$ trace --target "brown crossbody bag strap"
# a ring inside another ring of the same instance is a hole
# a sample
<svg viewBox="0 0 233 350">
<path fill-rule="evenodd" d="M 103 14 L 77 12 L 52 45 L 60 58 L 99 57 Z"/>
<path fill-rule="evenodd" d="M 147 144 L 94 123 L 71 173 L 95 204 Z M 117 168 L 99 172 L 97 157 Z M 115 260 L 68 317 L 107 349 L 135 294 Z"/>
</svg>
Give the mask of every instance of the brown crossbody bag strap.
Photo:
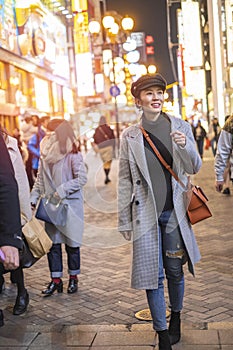
<svg viewBox="0 0 233 350">
<path fill-rule="evenodd" d="M 107 138 L 109 140 L 110 139 L 106 133 L 102 130 L 101 126 L 99 126 L 99 129 L 101 133 L 102 133 L 106 140 Z"/>
<path fill-rule="evenodd" d="M 140 126 L 140 128 L 145 138 L 153 150 L 157 157 L 163 165 L 171 174 L 182 187 L 185 188 L 185 186 L 174 171 L 173 170 L 170 165 L 166 162 L 156 147 L 150 138 L 148 134 L 142 126 Z"/>
</svg>

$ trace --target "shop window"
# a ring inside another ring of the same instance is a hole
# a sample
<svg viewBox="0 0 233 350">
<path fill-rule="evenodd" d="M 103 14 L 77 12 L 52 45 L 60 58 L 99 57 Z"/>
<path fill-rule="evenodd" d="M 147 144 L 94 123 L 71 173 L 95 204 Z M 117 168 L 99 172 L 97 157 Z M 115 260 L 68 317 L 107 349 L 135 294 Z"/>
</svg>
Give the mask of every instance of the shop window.
<svg viewBox="0 0 233 350">
<path fill-rule="evenodd" d="M 53 107 L 53 112 L 56 114 L 61 114 L 63 113 L 62 98 L 62 87 L 54 82 L 52 84 L 52 89 Z"/>
<path fill-rule="evenodd" d="M 50 100 L 49 86 L 49 82 L 43 79 L 42 79 L 35 77 L 34 80 L 34 85 L 35 99 L 36 109 L 37 109 L 42 112 L 49 113 L 49 115 L 52 111 Z"/>
<path fill-rule="evenodd" d="M 9 69 L 10 77 L 9 81 L 10 83 L 11 97 L 12 103 L 14 103 L 18 106 L 22 107 L 26 107 L 28 106 L 29 92 L 28 85 L 27 72 L 17 68 L 13 66 L 10 66 Z"/>
<path fill-rule="evenodd" d="M 6 76 L 5 67 L 4 63 L 0 62 L 0 89 L 2 90 L 6 90 L 7 88 L 7 81 Z"/>
</svg>

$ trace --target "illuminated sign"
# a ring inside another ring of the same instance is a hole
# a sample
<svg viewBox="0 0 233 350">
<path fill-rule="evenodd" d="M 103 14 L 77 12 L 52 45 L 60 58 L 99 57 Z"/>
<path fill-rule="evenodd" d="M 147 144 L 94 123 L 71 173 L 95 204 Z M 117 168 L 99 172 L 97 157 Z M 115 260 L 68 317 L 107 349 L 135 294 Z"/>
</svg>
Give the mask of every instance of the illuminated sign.
<svg viewBox="0 0 233 350">
<path fill-rule="evenodd" d="M 95 92 L 94 89 L 94 76 L 92 70 L 92 60 L 91 53 L 82 53 L 76 55 L 76 63 L 77 81 L 78 87 L 77 85 L 78 91 L 78 96 L 93 96 Z"/>
<path fill-rule="evenodd" d="M 183 26 L 184 40 L 184 62 L 186 66 L 191 67 L 201 67 L 203 64 L 203 55 L 202 50 L 201 31 L 200 21 L 199 6 L 199 2 L 194 2 L 189 1 L 181 3 L 182 9 Z"/>
</svg>

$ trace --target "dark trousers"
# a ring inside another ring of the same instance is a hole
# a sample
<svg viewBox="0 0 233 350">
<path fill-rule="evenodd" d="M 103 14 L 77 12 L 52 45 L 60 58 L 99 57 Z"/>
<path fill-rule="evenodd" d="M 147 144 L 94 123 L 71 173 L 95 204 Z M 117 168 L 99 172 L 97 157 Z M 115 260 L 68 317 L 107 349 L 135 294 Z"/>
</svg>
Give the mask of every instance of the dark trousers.
<svg viewBox="0 0 233 350">
<path fill-rule="evenodd" d="M 4 273 L 10 272 L 11 274 L 11 279 L 12 283 L 16 283 L 17 287 L 18 296 L 24 294 L 25 290 L 24 277 L 23 269 L 20 267 L 15 270 L 10 270 L 12 271 L 7 270 L 7 271 L 5 270 L 3 265 L 1 262 L 0 267 L 0 277 L 2 277 Z"/>
<path fill-rule="evenodd" d="M 62 248 L 61 244 L 53 244 L 51 248 L 49 253 L 47 254 L 50 272 L 51 274 L 51 278 L 59 278 L 63 276 L 63 269 L 62 252 Z M 67 245 L 65 245 L 65 248 L 67 255 L 68 275 L 75 275 L 80 274 L 80 247 L 70 247 Z"/>
<path fill-rule="evenodd" d="M 203 158 L 204 144 L 204 139 L 198 139 L 200 140 L 196 140 L 198 151 L 201 157 L 202 158 Z"/>
</svg>

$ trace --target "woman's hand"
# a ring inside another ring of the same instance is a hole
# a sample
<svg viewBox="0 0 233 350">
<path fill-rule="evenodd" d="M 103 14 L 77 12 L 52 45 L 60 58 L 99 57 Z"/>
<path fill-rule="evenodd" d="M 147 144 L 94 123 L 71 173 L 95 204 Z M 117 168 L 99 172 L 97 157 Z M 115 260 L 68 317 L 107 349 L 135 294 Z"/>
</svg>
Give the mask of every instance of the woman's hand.
<svg viewBox="0 0 233 350">
<path fill-rule="evenodd" d="M 13 270 L 19 267 L 19 255 L 18 248 L 10 246 L 2 246 L 1 249 L 4 256 L 4 259 L 3 264 L 5 269 L 8 270 Z"/>
<path fill-rule="evenodd" d="M 216 181 L 215 183 L 215 187 L 217 192 L 221 192 L 223 188 L 224 182 L 225 181 Z"/>
<path fill-rule="evenodd" d="M 56 192 L 53 193 L 53 198 L 57 200 L 58 201 L 61 199 L 58 193 Z"/>
<path fill-rule="evenodd" d="M 181 147 L 185 147 L 186 143 L 186 135 L 183 133 L 179 131 L 175 131 L 169 134 L 171 135 L 173 141 L 179 146 Z"/>
</svg>

